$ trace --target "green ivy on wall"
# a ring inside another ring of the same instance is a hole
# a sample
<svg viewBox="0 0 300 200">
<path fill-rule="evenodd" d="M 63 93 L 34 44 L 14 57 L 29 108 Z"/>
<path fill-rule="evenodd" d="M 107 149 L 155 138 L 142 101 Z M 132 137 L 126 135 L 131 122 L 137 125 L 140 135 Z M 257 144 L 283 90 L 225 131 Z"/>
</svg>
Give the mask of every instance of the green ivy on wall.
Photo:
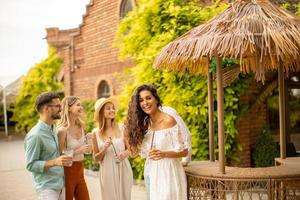
<svg viewBox="0 0 300 200">
<path fill-rule="evenodd" d="M 200 24 L 205 22 L 223 10 L 228 5 L 217 2 L 213 6 L 201 7 L 196 3 L 179 0 L 139 0 L 137 8 L 126 17 L 120 24 L 117 35 L 121 56 L 123 58 L 129 57 L 135 61 L 136 66 L 128 70 L 128 73 L 124 76 L 135 77 L 124 89 L 119 98 L 121 103 L 119 116 L 125 117 L 129 100 L 134 88 L 141 83 L 152 83 L 156 85 L 159 94 L 163 101 L 163 105 L 167 105 L 175 108 L 187 124 L 192 134 L 193 159 L 199 160 L 208 159 L 208 119 L 207 78 L 202 76 L 195 76 L 187 74 L 180 75 L 174 72 L 161 71 L 155 70 L 152 66 L 153 61 L 158 54 L 161 48 L 187 31 Z M 241 151 L 241 147 L 236 141 L 236 136 L 238 132 L 236 128 L 236 123 L 242 107 L 239 103 L 239 99 L 240 95 L 243 91 L 247 91 L 247 83 L 246 79 L 241 77 L 235 81 L 224 91 L 225 99 L 225 120 L 224 118 L 226 140 L 225 142 L 226 158 L 230 160 L 238 160 L 237 152 Z M 135 178 L 142 178 L 143 168 L 144 161 L 139 157 L 131 161 L 134 171 Z M 231 60 L 224 60 L 223 66 L 230 66 L 235 62 Z M 214 97 L 216 100 L 216 87 L 214 84 Z M 212 62 L 211 69 L 214 72 L 214 65 Z M 217 122 L 217 114 L 215 111 L 215 122 Z M 217 135 L 216 138 L 216 148 L 217 146 Z"/>
<path fill-rule="evenodd" d="M 88 133 L 92 131 L 95 127 L 94 116 L 94 108 L 95 100 L 85 100 L 81 102 L 82 105 L 85 112 L 85 116 L 84 120 L 85 124 L 85 129 L 86 133 Z"/>
</svg>

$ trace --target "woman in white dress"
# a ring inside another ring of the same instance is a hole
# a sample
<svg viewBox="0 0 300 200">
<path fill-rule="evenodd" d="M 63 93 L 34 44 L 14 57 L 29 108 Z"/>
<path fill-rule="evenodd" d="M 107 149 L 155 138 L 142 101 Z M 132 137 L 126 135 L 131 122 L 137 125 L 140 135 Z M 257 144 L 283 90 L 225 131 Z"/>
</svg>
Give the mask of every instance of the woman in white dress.
<svg viewBox="0 0 300 200">
<path fill-rule="evenodd" d="M 180 131 L 179 127 L 174 118 L 166 113 L 162 112 L 159 108 L 161 105 L 161 101 L 154 86 L 149 84 L 144 84 L 137 88 L 134 93 L 129 104 L 128 113 L 126 121 L 126 139 L 131 155 L 136 155 L 139 153 L 146 158 L 144 173 L 145 181 L 148 193 L 148 200 L 187 200 L 187 189 L 186 176 L 183 168 L 178 158 L 184 157 L 188 155 L 188 149 L 185 145 L 184 136 Z"/>
<path fill-rule="evenodd" d="M 102 98 L 98 100 L 95 104 L 95 111 L 94 116 L 95 120 L 98 125 L 98 128 L 94 129 L 92 133 L 93 137 L 93 156 L 96 161 L 99 161 L 100 167 L 99 171 L 100 185 L 100 192 L 101 200 L 131 200 L 131 189 L 133 180 L 133 176 L 130 164 L 127 158 L 128 154 L 126 150 L 123 136 L 124 128 L 120 125 L 115 122 L 115 118 L 117 102 L 113 97 L 108 98 Z"/>
</svg>

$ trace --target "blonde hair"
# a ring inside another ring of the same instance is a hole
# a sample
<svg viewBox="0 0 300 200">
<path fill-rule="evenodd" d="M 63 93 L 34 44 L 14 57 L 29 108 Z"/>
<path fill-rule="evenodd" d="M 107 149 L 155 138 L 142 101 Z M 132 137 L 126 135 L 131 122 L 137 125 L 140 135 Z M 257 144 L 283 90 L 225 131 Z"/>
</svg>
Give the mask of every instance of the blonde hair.
<svg viewBox="0 0 300 200">
<path fill-rule="evenodd" d="M 96 120 L 96 123 L 99 129 L 99 133 L 101 138 L 103 139 L 104 138 L 105 122 L 104 112 L 104 108 L 107 103 L 111 103 L 115 106 L 112 102 L 108 102 L 104 104 L 99 111 L 99 113 L 95 113 L 95 115 L 99 115 L 98 120 L 97 122 Z M 115 123 L 115 119 L 112 119 L 112 124 L 113 128 L 114 128 L 119 126 Z M 114 137 L 116 138 L 120 137 L 120 132 L 119 134 L 115 134 Z M 96 110 L 95 112 L 97 112 Z"/>
<path fill-rule="evenodd" d="M 71 126 L 70 119 L 70 115 L 69 110 L 70 112 L 70 107 L 74 105 L 76 102 L 76 101 L 80 100 L 80 98 L 75 96 L 67 96 L 69 97 L 65 97 L 62 101 L 62 114 L 61 119 L 58 123 L 58 127 L 62 127 L 69 128 Z M 76 125 L 81 128 L 83 128 L 84 124 L 83 120 L 81 118 L 77 118 L 75 121 L 75 125 Z"/>
</svg>

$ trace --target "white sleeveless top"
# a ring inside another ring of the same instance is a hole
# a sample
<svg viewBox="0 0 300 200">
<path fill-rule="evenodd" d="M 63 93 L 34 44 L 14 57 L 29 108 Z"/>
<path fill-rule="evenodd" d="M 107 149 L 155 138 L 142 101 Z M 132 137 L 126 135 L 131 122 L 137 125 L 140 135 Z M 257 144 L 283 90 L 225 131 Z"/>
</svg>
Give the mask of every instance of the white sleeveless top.
<svg viewBox="0 0 300 200">
<path fill-rule="evenodd" d="M 70 132 L 67 132 L 67 134 L 65 146 L 66 149 L 69 150 L 73 149 L 74 151 L 83 145 L 85 145 L 85 136 L 83 130 L 82 130 L 81 134 L 81 138 L 79 139 L 77 139 L 73 137 L 68 133 Z M 73 161 L 82 161 L 84 158 L 84 154 L 82 153 L 80 154 L 74 154 L 73 159 Z"/>
</svg>

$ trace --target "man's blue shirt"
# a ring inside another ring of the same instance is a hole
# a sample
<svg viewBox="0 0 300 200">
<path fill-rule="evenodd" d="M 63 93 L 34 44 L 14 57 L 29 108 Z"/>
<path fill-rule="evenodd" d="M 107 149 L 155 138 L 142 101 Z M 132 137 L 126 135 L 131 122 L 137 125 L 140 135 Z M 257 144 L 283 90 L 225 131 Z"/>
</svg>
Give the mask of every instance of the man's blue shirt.
<svg viewBox="0 0 300 200">
<path fill-rule="evenodd" d="M 53 189 L 58 190 L 64 188 L 64 174 L 63 167 L 59 166 L 50 167 L 47 169 L 44 168 L 46 161 L 55 159 L 59 157 L 58 141 L 57 134 L 57 130 L 52 126 L 51 126 L 40 120 L 39 120 L 37 124 L 32 128 L 25 138 L 24 142 L 25 146 L 26 168 L 31 172 L 32 172 L 35 188 L 39 193 L 45 189 Z"/>
</svg>

